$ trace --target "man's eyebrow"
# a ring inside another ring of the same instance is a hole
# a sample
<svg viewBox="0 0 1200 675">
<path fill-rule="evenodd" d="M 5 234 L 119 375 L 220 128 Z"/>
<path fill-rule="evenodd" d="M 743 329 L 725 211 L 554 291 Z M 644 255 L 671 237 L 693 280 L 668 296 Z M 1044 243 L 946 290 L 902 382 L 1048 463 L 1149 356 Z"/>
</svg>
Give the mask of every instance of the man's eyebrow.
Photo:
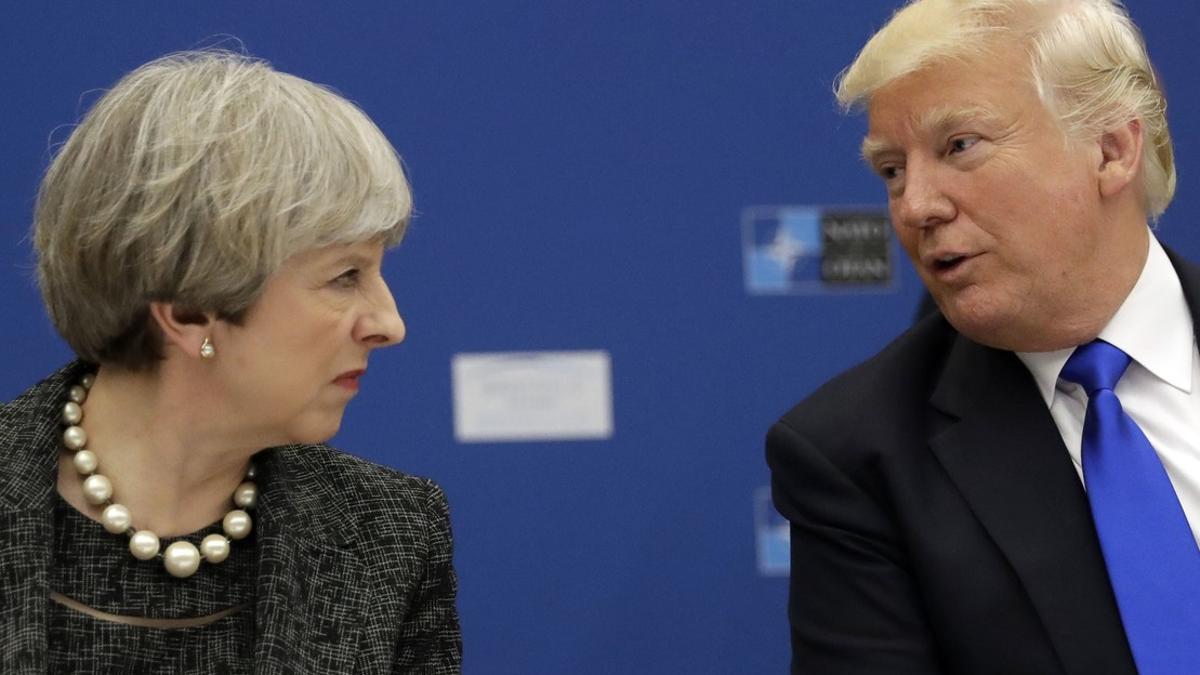
<svg viewBox="0 0 1200 675">
<path fill-rule="evenodd" d="M 998 118 L 991 110 L 976 106 L 969 107 L 956 107 L 936 108 L 928 111 L 919 117 L 916 126 L 919 132 L 924 135 L 937 136 L 970 121 L 979 121 L 990 124 L 995 124 Z M 895 146 L 891 143 L 869 137 L 863 139 L 860 151 L 862 159 L 869 165 L 873 166 L 878 157 L 894 150 Z"/>
<path fill-rule="evenodd" d="M 889 143 L 866 137 L 862 142 L 860 152 L 864 162 L 873 167 L 877 158 L 893 149 L 893 145 Z"/>
</svg>

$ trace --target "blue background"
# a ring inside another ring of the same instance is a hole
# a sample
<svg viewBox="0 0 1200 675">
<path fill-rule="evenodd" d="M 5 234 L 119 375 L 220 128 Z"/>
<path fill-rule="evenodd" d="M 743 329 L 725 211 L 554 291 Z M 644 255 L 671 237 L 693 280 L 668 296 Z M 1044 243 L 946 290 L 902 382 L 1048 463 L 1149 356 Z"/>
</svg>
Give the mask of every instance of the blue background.
<svg viewBox="0 0 1200 675">
<path fill-rule="evenodd" d="M 920 288 L 907 262 L 889 293 L 749 297 L 743 290 L 740 210 L 756 204 L 881 204 L 884 192 L 856 157 L 864 120 L 839 114 L 829 92 L 836 74 L 898 3 L 894 0 L 620 1 L 455 2 L 240 2 L 9 3 L 0 26 L 0 281 L 0 343 L 6 356 L 0 394 L 8 399 L 70 358 L 40 309 L 27 237 L 34 196 L 52 138 L 61 141 L 95 91 L 150 58 L 231 35 L 282 70 L 334 86 L 369 112 L 407 160 L 420 213 L 405 244 L 388 258 L 387 275 L 410 330 L 406 344 L 377 356 L 336 442 L 349 451 L 438 480 L 450 494 L 455 528 L 467 673 L 783 673 L 787 663 L 786 580 L 756 575 L 753 490 L 767 483 L 761 440 L 768 424 L 822 381 L 877 350 L 910 322 Z M 453 441 L 449 363 L 456 351 L 606 349 L 613 357 L 615 437 L 605 442 L 458 445 Z M 1163 240 L 1198 260 L 1196 164 L 1200 156 L 1194 47 L 1200 21 L 1197 3 L 1129 0 L 1169 89 L 1180 177 L 1179 197 L 1160 225 Z"/>
</svg>

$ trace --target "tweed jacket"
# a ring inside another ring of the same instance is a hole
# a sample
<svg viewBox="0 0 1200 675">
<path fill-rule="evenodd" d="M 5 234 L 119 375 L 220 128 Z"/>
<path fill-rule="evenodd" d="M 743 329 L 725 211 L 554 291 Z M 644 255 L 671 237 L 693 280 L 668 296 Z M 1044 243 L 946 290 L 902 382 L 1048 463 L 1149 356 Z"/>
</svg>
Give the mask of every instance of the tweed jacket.
<svg viewBox="0 0 1200 675">
<path fill-rule="evenodd" d="M 254 672 L 260 674 L 307 673 L 409 673 L 453 675 L 461 671 L 461 642 L 455 603 L 456 588 L 447 505 L 443 492 L 432 483 L 354 458 L 323 444 L 287 446 L 265 450 L 258 455 L 262 488 L 256 512 L 258 560 L 255 607 Z M 61 432 L 60 413 L 67 389 L 88 366 L 77 361 L 0 407 L 0 673 L 46 673 L 47 666 L 48 569 L 51 563 L 51 518 Z"/>
</svg>

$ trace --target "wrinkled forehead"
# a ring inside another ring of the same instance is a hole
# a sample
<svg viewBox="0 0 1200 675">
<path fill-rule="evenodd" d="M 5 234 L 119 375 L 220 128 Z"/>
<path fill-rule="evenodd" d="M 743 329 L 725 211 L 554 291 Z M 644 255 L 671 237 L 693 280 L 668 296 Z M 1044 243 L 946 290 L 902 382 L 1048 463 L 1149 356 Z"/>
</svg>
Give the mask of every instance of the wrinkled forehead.
<svg viewBox="0 0 1200 675">
<path fill-rule="evenodd" d="M 1014 47 L 1007 50 L 991 51 L 984 55 L 942 59 L 879 87 L 866 98 L 865 105 L 868 121 L 868 135 L 864 142 L 864 152 L 891 136 L 902 135 L 925 138 L 972 122 L 993 126 L 1011 118 L 1025 116 L 1032 108 L 1045 109 L 1028 67 L 1028 56 L 1021 48 Z"/>
</svg>

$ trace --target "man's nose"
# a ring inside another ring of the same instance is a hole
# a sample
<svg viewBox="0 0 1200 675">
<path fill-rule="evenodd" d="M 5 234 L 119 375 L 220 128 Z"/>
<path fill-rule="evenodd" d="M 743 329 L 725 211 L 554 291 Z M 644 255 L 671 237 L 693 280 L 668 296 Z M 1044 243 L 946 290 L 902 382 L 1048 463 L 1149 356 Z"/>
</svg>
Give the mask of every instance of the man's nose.
<svg viewBox="0 0 1200 675">
<path fill-rule="evenodd" d="M 903 191 L 892 199 L 893 217 L 896 223 L 909 227 L 920 228 L 932 227 L 953 220 L 956 215 L 956 207 L 945 191 L 945 168 L 931 160 L 910 160 L 905 170 Z"/>
</svg>

